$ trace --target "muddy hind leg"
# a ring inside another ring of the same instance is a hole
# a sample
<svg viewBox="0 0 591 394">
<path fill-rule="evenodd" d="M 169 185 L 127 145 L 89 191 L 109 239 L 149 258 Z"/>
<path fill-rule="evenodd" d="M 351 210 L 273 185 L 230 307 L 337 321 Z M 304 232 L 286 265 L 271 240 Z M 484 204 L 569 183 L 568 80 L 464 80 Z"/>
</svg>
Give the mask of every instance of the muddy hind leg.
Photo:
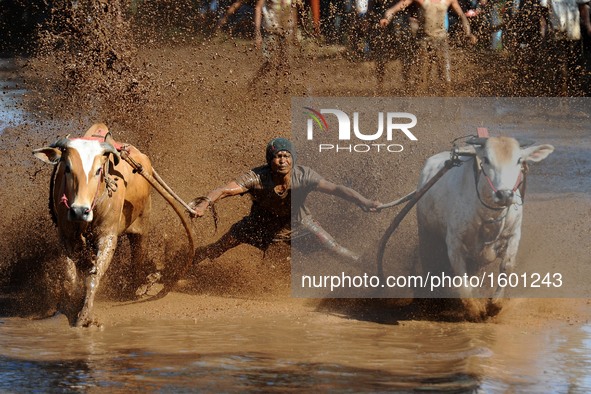
<svg viewBox="0 0 591 394">
<path fill-rule="evenodd" d="M 434 287 L 433 289 L 429 288 L 417 288 L 414 301 L 418 308 L 420 315 L 424 318 L 434 319 L 444 321 L 458 321 L 463 320 L 463 306 L 461 300 L 454 298 L 448 298 L 452 296 L 441 287 Z M 419 263 L 415 273 L 423 278 L 432 277 L 441 277 L 443 272 L 449 273 L 451 269 L 447 251 L 447 246 L 444 239 L 424 229 L 423 225 L 419 224 Z"/>
<path fill-rule="evenodd" d="M 153 261 L 148 259 L 146 238 L 143 234 L 129 233 L 127 235 L 130 247 L 130 259 L 125 280 L 124 289 L 121 296 L 131 299 L 136 297 L 138 288 L 143 285 L 149 275 L 156 272 L 156 267 Z"/>
</svg>

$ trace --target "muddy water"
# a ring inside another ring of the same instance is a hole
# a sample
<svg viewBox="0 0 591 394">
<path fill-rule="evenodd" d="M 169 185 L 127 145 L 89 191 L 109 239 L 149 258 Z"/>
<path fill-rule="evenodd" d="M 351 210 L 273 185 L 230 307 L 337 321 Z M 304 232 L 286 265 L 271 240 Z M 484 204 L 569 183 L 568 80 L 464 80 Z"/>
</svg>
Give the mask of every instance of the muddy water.
<svg viewBox="0 0 591 394">
<path fill-rule="evenodd" d="M 21 107 L 22 96 L 25 92 L 23 82 L 20 78 L 16 77 L 15 71 L 17 67 L 16 62 L 12 59 L 0 59 L 0 135 L 5 128 L 13 126 L 23 121 L 25 114 Z"/>
<path fill-rule="evenodd" d="M 406 322 L 395 326 L 318 316 L 296 321 L 286 316 L 269 318 L 231 319 L 146 321 L 141 319 L 100 330 L 70 330 L 61 318 L 37 321 L 15 319 L 3 320 L 0 327 L 0 390 L 19 392 L 32 390 L 49 391 L 84 391 L 96 388 L 120 390 L 162 390 L 172 392 L 187 390 L 228 391 L 282 391 L 286 389 L 320 390 L 324 391 L 413 390 L 468 392 L 589 392 L 591 388 L 591 325 L 576 327 L 566 324 L 553 324 L 543 327 L 524 327 L 520 332 L 504 324 L 435 324 L 428 322 Z"/>
</svg>

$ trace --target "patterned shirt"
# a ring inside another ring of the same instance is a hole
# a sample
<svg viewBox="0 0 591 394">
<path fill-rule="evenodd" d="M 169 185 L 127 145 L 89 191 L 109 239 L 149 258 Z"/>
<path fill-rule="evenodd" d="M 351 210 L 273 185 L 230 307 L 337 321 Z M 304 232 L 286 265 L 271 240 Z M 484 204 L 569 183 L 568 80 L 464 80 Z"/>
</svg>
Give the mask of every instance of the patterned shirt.
<svg viewBox="0 0 591 394">
<path fill-rule="evenodd" d="M 295 7 L 295 1 L 287 0 L 266 0 L 265 4 L 262 10 L 263 18 L 263 27 L 267 32 L 282 35 L 287 34 L 292 31 L 295 24 L 293 17 L 292 8 Z"/>
</svg>

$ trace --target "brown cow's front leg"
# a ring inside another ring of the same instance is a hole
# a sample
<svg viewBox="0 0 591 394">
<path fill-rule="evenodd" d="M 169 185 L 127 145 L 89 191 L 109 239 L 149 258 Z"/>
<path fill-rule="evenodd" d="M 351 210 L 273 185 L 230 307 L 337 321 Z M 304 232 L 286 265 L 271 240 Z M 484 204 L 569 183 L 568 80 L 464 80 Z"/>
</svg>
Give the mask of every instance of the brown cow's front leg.
<svg viewBox="0 0 591 394">
<path fill-rule="evenodd" d="M 84 301 L 84 291 L 78 274 L 78 270 L 74 260 L 70 256 L 65 256 L 64 279 L 63 288 L 64 294 L 59 295 L 59 303 L 58 307 L 68 318 L 70 325 L 75 325 L 77 320 L 78 313 L 81 309 Z"/>
<path fill-rule="evenodd" d="M 79 261 L 84 255 L 83 251 L 86 241 L 77 227 L 72 226 L 67 228 L 60 228 L 60 236 L 64 249 L 63 254 L 60 260 L 61 265 L 60 269 L 63 276 L 63 282 L 57 296 L 58 305 L 57 306 L 59 311 L 65 314 L 71 326 L 76 324 L 77 318 L 84 301 L 84 290 L 79 273 L 79 269 L 78 265 Z"/>
<path fill-rule="evenodd" d="M 76 324 L 77 327 L 87 327 L 93 324 L 97 324 L 92 317 L 94 306 L 94 299 L 98 290 L 100 282 L 108 268 L 113 257 L 117 244 L 117 236 L 113 234 L 100 237 L 97 244 L 98 248 L 96 262 L 85 280 L 86 291 L 86 295 L 82 309 L 79 314 Z"/>
</svg>

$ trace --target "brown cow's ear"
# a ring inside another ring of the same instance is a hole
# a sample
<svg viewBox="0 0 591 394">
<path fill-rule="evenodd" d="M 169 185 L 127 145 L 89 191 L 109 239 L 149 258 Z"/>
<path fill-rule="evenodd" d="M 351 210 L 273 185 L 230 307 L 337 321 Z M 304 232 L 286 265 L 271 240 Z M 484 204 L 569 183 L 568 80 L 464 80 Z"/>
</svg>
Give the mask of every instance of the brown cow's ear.
<svg viewBox="0 0 591 394">
<path fill-rule="evenodd" d="M 37 149 L 33 151 L 34 156 L 46 163 L 56 165 L 60 160 L 63 152 L 59 149 L 50 147 L 42 147 L 44 148 Z"/>
</svg>

